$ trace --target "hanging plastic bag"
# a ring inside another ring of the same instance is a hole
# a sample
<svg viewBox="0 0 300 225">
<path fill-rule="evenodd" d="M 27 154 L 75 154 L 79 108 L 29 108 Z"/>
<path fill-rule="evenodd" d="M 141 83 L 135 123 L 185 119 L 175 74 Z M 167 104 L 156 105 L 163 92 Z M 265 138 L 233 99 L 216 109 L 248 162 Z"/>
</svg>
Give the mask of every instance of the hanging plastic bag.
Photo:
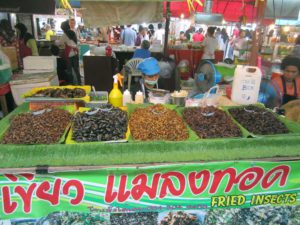
<svg viewBox="0 0 300 225">
<path fill-rule="evenodd" d="M 7 64 L 11 65 L 10 60 L 6 54 L 1 50 L 1 47 L 0 49 L 0 65 Z"/>
<path fill-rule="evenodd" d="M 12 71 L 10 61 L 9 59 L 0 48 L 0 84 L 2 84 L 6 83 L 10 81 L 12 76 Z"/>
<path fill-rule="evenodd" d="M 175 63 L 173 59 L 169 58 L 166 59 L 158 62 L 160 69 L 160 73 L 159 71 L 160 77 L 161 77 L 165 79 L 167 79 L 171 78 L 175 68 Z"/>
</svg>

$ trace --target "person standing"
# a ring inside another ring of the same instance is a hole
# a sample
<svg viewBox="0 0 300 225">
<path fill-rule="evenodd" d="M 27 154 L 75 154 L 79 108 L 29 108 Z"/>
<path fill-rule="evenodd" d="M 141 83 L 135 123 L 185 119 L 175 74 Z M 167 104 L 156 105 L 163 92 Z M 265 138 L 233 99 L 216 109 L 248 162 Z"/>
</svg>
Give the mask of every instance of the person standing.
<svg viewBox="0 0 300 225">
<path fill-rule="evenodd" d="M 160 44 L 163 45 L 165 33 L 165 29 L 164 31 L 162 24 L 160 22 L 158 25 L 158 30 L 156 30 L 154 34 L 153 39 L 154 40 L 160 41 Z"/>
<path fill-rule="evenodd" d="M 150 24 L 148 27 L 148 32 L 149 40 L 152 39 L 153 36 L 155 32 L 153 24 Z"/>
<path fill-rule="evenodd" d="M 240 33 L 240 29 L 241 25 L 238 23 L 237 23 L 234 28 L 232 34 L 231 38 L 230 38 L 228 46 L 225 54 L 225 58 L 228 58 L 234 60 L 234 44 L 237 38 L 239 38 Z"/>
<path fill-rule="evenodd" d="M 139 31 L 137 35 L 136 41 L 135 42 L 135 46 L 140 46 L 142 42 L 144 33 L 144 28 L 141 24 L 139 27 Z"/>
<path fill-rule="evenodd" d="M 38 50 L 36 42 L 32 34 L 31 34 L 27 32 L 27 28 L 23 23 L 19 23 L 15 25 L 15 27 L 17 32 L 18 42 L 18 46 L 20 58 L 22 60 L 24 57 L 29 56 L 38 56 Z"/>
<path fill-rule="evenodd" d="M 56 57 L 57 67 L 56 66 L 57 71 L 58 79 L 59 77 L 60 84 L 66 85 L 68 84 L 72 84 L 73 80 L 69 80 L 70 78 L 68 75 L 68 71 L 67 64 L 64 58 L 61 58 L 59 55 L 60 51 L 59 47 L 53 44 L 50 49 L 52 54 L 52 55 Z"/>
<path fill-rule="evenodd" d="M 190 25 L 189 29 L 186 30 L 185 35 L 188 41 L 191 41 L 193 36 L 193 34 L 195 31 L 195 27 L 191 25 Z"/>
<path fill-rule="evenodd" d="M 239 37 L 239 34 L 241 29 L 241 25 L 238 23 L 237 23 L 234 28 L 233 30 L 232 37 L 234 39 Z"/>
<path fill-rule="evenodd" d="M 127 25 L 127 26 L 124 31 L 122 35 L 122 39 L 124 44 L 127 46 L 134 46 L 135 44 L 135 43 L 137 36 L 136 32 L 131 28 L 131 25 Z"/>
<path fill-rule="evenodd" d="M 186 41 L 187 39 L 185 35 L 185 32 L 184 31 L 180 31 L 179 40 L 182 42 Z"/>
<path fill-rule="evenodd" d="M 221 33 L 220 40 L 219 38 L 219 43 L 220 49 L 224 52 L 224 56 L 225 56 L 227 47 L 229 41 L 229 37 L 227 33 L 226 28 L 222 28 Z"/>
<path fill-rule="evenodd" d="M 293 50 L 292 53 L 293 56 L 300 58 L 300 36 L 299 34 L 295 41 L 295 45 Z"/>
<path fill-rule="evenodd" d="M 143 37 L 142 41 L 147 40 L 145 41 L 150 41 L 150 38 L 148 33 L 148 29 L 146 26 L 143 31 Z"/>
<path fill-rule="evenodd" d="M 85 28 L 83 23 L 80 23 L 77 28 L 75 33 L 76 33 L 77 38 L 78 40 L 83 39 L 87 39 L 88 37 L 88 30 L 86 29 Z"/>
<path fill-rule="evenodd" d="M 215 35 L 215 36 L 218 41 L 221 37 L 221 29 L 220 28 L 216 28 Z"/>
<path fill-rule="evenodd" d="M 234 40 L 234 45 L 233 43 L 234 51 L 234 56 L 238 57 L 242 57 L 248 49 L 250 49 L 251 46 L 250 46 L 248 41 L 246 37 L 246 32 L 244 30 L 240 30 L 239 33 L 239 37 Z"/>
<path fill-rule="evenodd" d="M 8 20 L 4 19 L 3 18 L 0 22 L 0 46 L 6 47 L 9 46 L 16 46 L 16 40 L 15 33 L 10 24 Z"/>
<path fill-rule="evenodd" d="M 69 24 L 70 29 L 74 31 L 75 33 L 76 29 L 75 26 L 76 28 L 76 22 L 74 18 L 70 18 L 68 22 Z"/>
<path fill-rule="evenodd" d="M 73 84 L 77 85 L 81 85 L 81 78 L 79 70 L 79 52 L 77 43 L 77 39 L 76 35 L 74 31 L 70 29 L 69 23 L 70 22 L 66 21 L 61 24 L 61 29 L 62 29 L 64 33 L 61 38 L 57 43 L 59 45 L 64 45 L 65 47 L 65 58 L 67 62 L 68 68 L 68 73 L 72 76 Z"/>
<path fill-rule="evenodd" d="M 45 27 L 46 31 L 45 35 L 45 39 L 49 41 L 51 40 L 51 36 L 55 35 L 54 31 L 52 30 L 50 25 L 48 23 Z"/>
<path fill-rule="evenodd" d="M 203 28 L 199 28 L 199 30 L 196 30 L 198 31 L 194 33 L 192 39 L 193 37 L 193 42 L 203 42 L 205 38 L 203 34 L 202 35 L 203 31 Z"/>
<path fill-rule="evenodd" d="M 204 48 L 204 53 L 202 59 L 210 60 L 210 61 L 214 62 L 215 60 L 215 52 L 218 47 L 218 42 L 214 35 L 216 27 L 209 27 L 207 30 L 207 35 L 205 39 L 202 44 Z"/>
<path fill-rule="evenodd" d="M 75 32 L 77 39 L 78 40 L 82 39 L 81 38 L 81 35 L 79 30 L 77 29 L 76 28 L 76 22 L 75 18 L 70 18 L 68 22 L 69 24 L 70 29 Z"/>
</svg>

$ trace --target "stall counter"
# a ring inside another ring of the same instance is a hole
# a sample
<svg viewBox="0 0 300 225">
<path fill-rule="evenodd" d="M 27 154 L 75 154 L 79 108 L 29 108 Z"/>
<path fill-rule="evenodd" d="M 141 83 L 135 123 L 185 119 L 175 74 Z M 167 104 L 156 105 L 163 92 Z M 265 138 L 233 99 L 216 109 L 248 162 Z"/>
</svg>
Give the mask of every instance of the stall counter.
<svg viewBox="0 0 300 225">
<path fill-rule="evenodd" d="M 200 141 L 168 142 L 161 141 L 157 142 L 133 142 L 113 144 L 105 144 L 101 143 L 68 145 L 66 144 L 41 145 L 8 145 L 0 144 L 0 157 L 2 160 L 0 168 L 11 168 L 34 167 L 39 165 L 56 166 L 74 166 L 79 165 L 83 166 L 96 165 L 101 166 L 110 165 L 156 163 L 195 162 L 223 161 L 238 160 L 247 160 L 252 159 L 257 160 L 261 160 L 273 158 L 278 161 L 287 158 L 300 158 L 300 135 L 280 135 L 275 136 L 252 138 L 214 139 Z M 28 110 L 28 103 L 24 103 L 3 119 L 0 122 L 0 134 L 6 131 L 2 129 L 7 126 L 12 118 L 17 114 Z"/>
</svg>

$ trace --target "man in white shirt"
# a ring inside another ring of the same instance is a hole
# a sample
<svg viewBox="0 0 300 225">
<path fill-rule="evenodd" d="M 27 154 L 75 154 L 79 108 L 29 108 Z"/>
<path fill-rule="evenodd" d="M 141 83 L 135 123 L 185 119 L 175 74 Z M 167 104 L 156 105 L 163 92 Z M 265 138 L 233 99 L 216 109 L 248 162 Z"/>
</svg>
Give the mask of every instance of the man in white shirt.
<svg viewBox="0 0 300 225">
<path fill-rule="evenodd" d="M 160 41 L 161 45 L 165 44 L 164 43 L 165 30 L 162 28 L 162 24 L 160 22 L 158 25 L 158 30 L 155 31 L 153 38 L 153 40 L 157 40 Z"/>
</svg>

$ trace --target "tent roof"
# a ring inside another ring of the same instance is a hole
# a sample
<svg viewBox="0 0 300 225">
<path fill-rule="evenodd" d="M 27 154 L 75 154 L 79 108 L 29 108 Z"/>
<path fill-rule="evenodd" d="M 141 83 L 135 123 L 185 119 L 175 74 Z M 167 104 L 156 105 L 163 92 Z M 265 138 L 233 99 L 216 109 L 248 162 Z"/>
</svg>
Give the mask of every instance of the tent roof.
<svg viewBox="0 0 300 225">
<path fill-rule="evenodd" d="M 241 16 L 246 16 L 248 22 L 253 22 L 255 19 L 257 14 L 257 10 L 255 6 L 255 0 L 213 0 L 212 13 L 217 13 L 223 15 L 226 21 L 239 22 Z M 265 18 L 274 20 L 276 18 L 297 19 L 299 13 L 300 7 L 299 0 L 274 0 L 274 5 L 272 0 L 268 0 L 265 12 Z M 171 15 L 174 17 L 180 17 L 183 13 L 185 18 L 189 18 L 190 14 L 187 4 L 184 0 L 183 2 L 171 2 Z M 196 12 L 203 12 L 203 7 L 195 5 Z M 206 0 L 200 0 L 203 2 Z M 275 6 L 275 14 L 274 12 L 274 8 Z M 164 5 L 164 9 L 166 8 Z"/>
<path fill-rule="evenodd" d="M 225 20 L 228 21 L 239 21 L 239 18 L 244 15 L 249 19 L 252 21 L 254 17 L 255 19 L 256 13 L 256 9 L 250 0 L 245 0 L 245 4 L 242 3 L 242 1 L 237 1 L 217 0 L 213 0 L 212 14 L 213 13 L 223 14 Z M 190 13 L 186 2 L 171 2 L 171 15 L 174 17 L 180 17 L 182 13 L 186 19 L 190 16 Z M 195 5 L 196 11 L 197 12 L 203 12 L 203 7 Z"/>
<path fill-rule="evenodd" d="M 82 2 L 166 2 L 164 1 L 173 2 L 181 2 L 185 0 L 70 0 L 73 2 L 79 1 Z"/>
<path fill-rule="evenodd" d="M 267 5 L 265 13 L 265 18 L 288 19 L 298 19 L 300 7 L 300 1 L 298 0 L 268 0 L 267 3 Z"/>
</svg>

